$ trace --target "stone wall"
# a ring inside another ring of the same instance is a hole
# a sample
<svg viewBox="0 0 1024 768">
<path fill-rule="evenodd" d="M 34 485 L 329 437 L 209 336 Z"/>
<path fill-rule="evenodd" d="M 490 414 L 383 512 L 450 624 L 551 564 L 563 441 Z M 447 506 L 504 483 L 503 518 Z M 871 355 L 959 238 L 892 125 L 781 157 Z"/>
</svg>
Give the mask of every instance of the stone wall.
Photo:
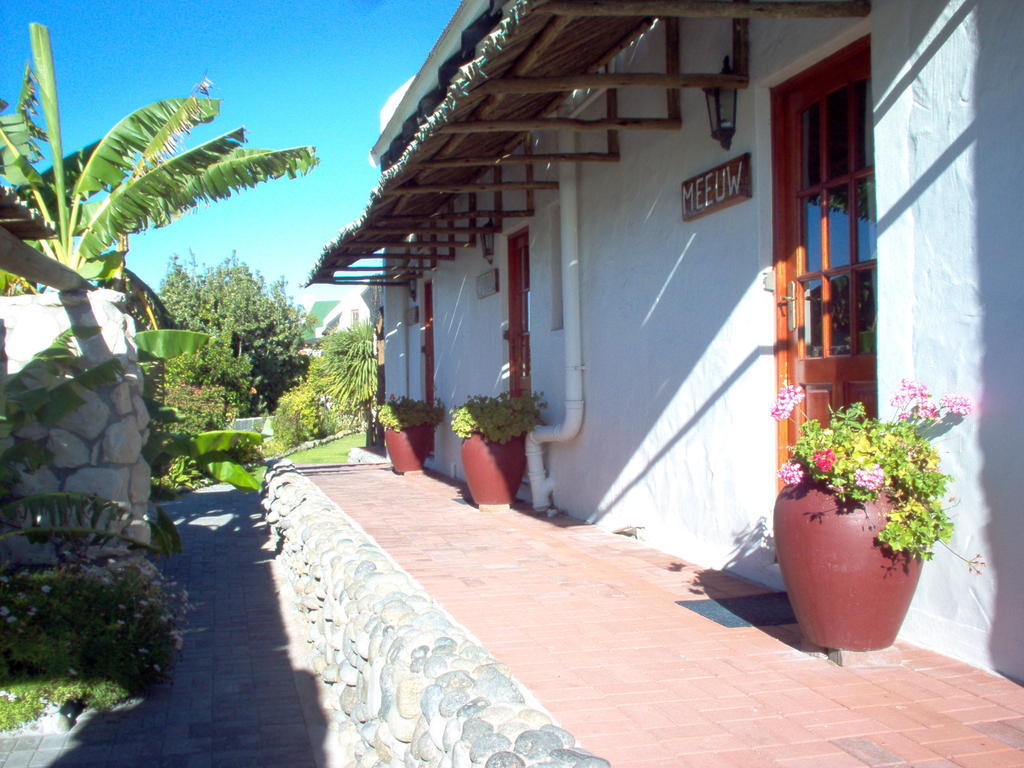
<svg viewBox="0 0 1024 768">
<path fill-rule="evenodd" d="M 467 630 L 459 625 L 352 520 L 287 461 L 275 464 L 266 473 L 263 502 L 269 524 L 279 538 L 280 552 L 304 619 L 314 669 L 331 688 L 328 704 L 337 727 L 344 764 L 364 768 L 608 768 L 609 763 L 577 747 L 573 736 L 553 723 L 550 715 Z"/>
<path fill-rule="evenodd" d="M 36 424 L 17 434 L 21 437 L 42 440 L 55 457 L 49 465 L 23 478 L 15 490 L 22 495 L 58 491 L 91 493 L 120 504 L 131 512 L 130 535 L 148 541 L 148 527 L 143 520 L 147 509 L 150 489 L 150 470 L 140 453 L 148 435 L 148 412 L 142 400 L 142 376 L 137 361 L 134 322 L 126 313 L 124 295 L 106 289 L 86 292 L 53 292 L 0 299 L 0 328 L 3 334 L 3 372 L 18 372 L 34 354 L 50 346 L 58 335 L 73 326 L 99 326 L 99 334 L 78 342 L 82 356 L 90 367 L 116 357 L 125 372 L 115 383 L 81 394 L 86 403 L 52 426 Z"/>
</svg>

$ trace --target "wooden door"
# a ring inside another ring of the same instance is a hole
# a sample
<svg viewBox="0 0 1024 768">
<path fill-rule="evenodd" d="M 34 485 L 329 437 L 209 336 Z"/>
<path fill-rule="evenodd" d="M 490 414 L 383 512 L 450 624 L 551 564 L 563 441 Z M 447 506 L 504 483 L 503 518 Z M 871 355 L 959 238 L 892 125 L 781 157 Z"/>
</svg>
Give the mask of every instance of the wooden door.
<svg viewBox="0 0 1024 768">
<path fill-rule="evenodd" d="M 434 368 L 434 336 L 433 327 L 434 323 L 432 289 L 432 282 L 428 281 L 423 284 L 423 344 L 422 349 L 424 365 L 423 377 L 424 385 L 424 399 L 428 402 L 433 402 L 435 395 Z"/>
<path fill-rule="evenodd" d="M 530 313 L 529 294 L 530 288 L 528 234 L 528 229 L 509 237 L 508 245 L 508 329 L 505 335 L 508 342 L 509 362 L 509 391 L 514 397 L 531 391 L 530 374 L 530 356 L 529 341 Z"/>
<path fill-rule="evenodd" d="M 776 355 L 779 383 L 799 383 L 806 389 L 806 416 L 826 423 L 832 410 L 861 400 L 871 415 L 877 411 L 876 357 L 876 247 L 869 46 L 866 38 L 773 90 L 773 163 L 775 174 L 775 268 L 778 303 Z M 797 424 L 792 420 L 781 425 L 780 454 L 795 440 Z"/>
</svg>

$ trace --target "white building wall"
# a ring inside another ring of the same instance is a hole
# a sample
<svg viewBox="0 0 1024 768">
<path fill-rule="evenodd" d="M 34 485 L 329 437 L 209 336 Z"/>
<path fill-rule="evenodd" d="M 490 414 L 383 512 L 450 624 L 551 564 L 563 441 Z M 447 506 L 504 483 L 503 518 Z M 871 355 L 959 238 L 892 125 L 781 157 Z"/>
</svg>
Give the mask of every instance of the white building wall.
<svg viewBox="0 0 1024 768">
<path fill-rule="evenodd" d="M 954 477 L 952 514 L 957 526 L 952 548 L 968 557 L 980 552 L 988 563 L 981 575 L 972 575 L 961 561 L 942 548 L 926 568 L 902 635 L 909 640 L 1024 679 L 1024 557 L 1024 517 L 1019 510 L 1024 487 L 1019 451 L 1024 425 L 1019 405 L 1024 369 L 1024 292 L 1019 281 L 1020 244 L 1024 239 L 1019 192 L 1024 166 L 1018 143 L 1024 132 L 1024 73 L 1018 53 L 1024 26 L 1024 5 L 1011 1 L 902 3 L 892 0 L 874 3 L 873 57 L 879 226 L 879 392 L 890 392 L 903 376 L 923 380 L 937 393 L 963 391 L 979 401 L 980 411 L 941 439 L 944 470 Z"/>
<path fill-rule="evenodd" d="M 764 583 L 780 584 L 765 541 L 775 495 L 775 424 L 767 414 L 776 386 L 773 354 L 775 297 L 763 287 L 772 261 L 770 88 L 866 34 L 872 33 L 879 224 L 880 401 L 904 376 L 921 378 L 939 393 L 954 389 L 979 397 L 983 410 L 942 443 L 947 470 L 957 478 L 957 550 L 983 553 L 991 565 L 980 578 L 943 551 L 929 564 L 903 634 L 907 639 L 1008 674 L 1024 676 L 1022 644 L 1024 517 L 1018 511 L 1024 491 L 1016 452 L 1024 427 L 1015 399 L 1024 370 L 1021 334 L 1021 291 L 1010 266 L 1020 260 L 1010 244 L 1022 241 L 1014 184 L 1023 168 L 1012 137 L 1021 134 L 1021 66 L 1016 64 L 1014 31 L 1024 30 L 1024 7 L 1007 0 L 960 4 L 876 0 L 870 20 L 754 21 L 751 25 L 751 88 L 740 96 L 737 134 L 728 152 L 710 140 L 702 92 L 683 92 L 683 132 L 622 132 L 620 163 L 582 165 L 580 192 L 581 292 L 586 406 L 583 429 L 575 441 L 546 448 L 559 509 L 609 528 L 641 525 L 649 543 L 689 561 L 713 568 L 727 567 Z M 474 393 L 495 394 L 507 387 L 505 242 L 499 237 L 494 265 L 501 269 L 501 293 L 478 300 L 475 277 L 492 267 L 475 251 L 441 264 L 434 276 L 436 392 L 450 408 Z M 533 385 L 549 399 L 548 421 L 562 419 L 563 341 L 553 314 L 552 259 L 557 260 L 557 194 L 537 193 L 532 220 L 506 223 L 505 234 L 530 226 Z M 754 199 L 692 222 L 681 221 L 681 180 L 749 150 L 753 155 Z M 731 45 L 728 25 L 683 24 L 683 71 L 715 71 Z M 662 92 L 622 91 L 619 114 L 664 116 Z M 652 72 L 662 61 L 661 35 L 656 32 L 623 57 L 629 69 Z M 438 429 L 434 468 L 460 478 L 458 442 L 445 425 Z M 601 149 L 602 137 L 586 136 L 580 149 Z"/>
</svg>

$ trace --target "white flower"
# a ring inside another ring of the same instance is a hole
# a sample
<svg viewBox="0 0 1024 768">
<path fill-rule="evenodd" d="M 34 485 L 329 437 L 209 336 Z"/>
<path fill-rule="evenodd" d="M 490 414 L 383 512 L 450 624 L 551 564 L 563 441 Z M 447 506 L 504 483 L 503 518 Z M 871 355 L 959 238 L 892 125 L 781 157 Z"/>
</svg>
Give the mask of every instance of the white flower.
<svg viewBox="0 0 1024 768">
<path fill-rule="evenodd" d="M 48 593 L 52 591 L 52 587 L 49 585 L 42 585 L 41 587 L 41 591 L 45 593 Z"/>
</svg>

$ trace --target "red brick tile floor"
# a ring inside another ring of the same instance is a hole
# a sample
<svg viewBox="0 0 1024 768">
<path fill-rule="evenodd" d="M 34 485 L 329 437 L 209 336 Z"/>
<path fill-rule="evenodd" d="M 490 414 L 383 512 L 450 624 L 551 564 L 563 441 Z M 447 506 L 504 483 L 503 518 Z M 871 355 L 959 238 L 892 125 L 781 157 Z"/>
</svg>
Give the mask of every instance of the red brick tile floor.
<svg viewBox="0 0 1024 768">
<path fill-rule="evenodd" d="M 301 468 L 342 509 L 355 520 L 496 656 L 587 749 L 610 760 L 615 768 L 742 767 L 835 768 L 867 766 L 990 767 L 1024 766 L 1024 687 L 946 657 L 900 642 L 876 663 L 844 668 L 800 650 L 796 626 L 727 628 L 675 604 L 675 600 L 750 595 L 769 590 L 721 572 L 706 570 L 572 518 L 537 516 L 525 508 L 485 513 L 466 503 L 460 485 L 431 475 L 397 477 L 386 465 L 325 465 Z"/>
</svg>

